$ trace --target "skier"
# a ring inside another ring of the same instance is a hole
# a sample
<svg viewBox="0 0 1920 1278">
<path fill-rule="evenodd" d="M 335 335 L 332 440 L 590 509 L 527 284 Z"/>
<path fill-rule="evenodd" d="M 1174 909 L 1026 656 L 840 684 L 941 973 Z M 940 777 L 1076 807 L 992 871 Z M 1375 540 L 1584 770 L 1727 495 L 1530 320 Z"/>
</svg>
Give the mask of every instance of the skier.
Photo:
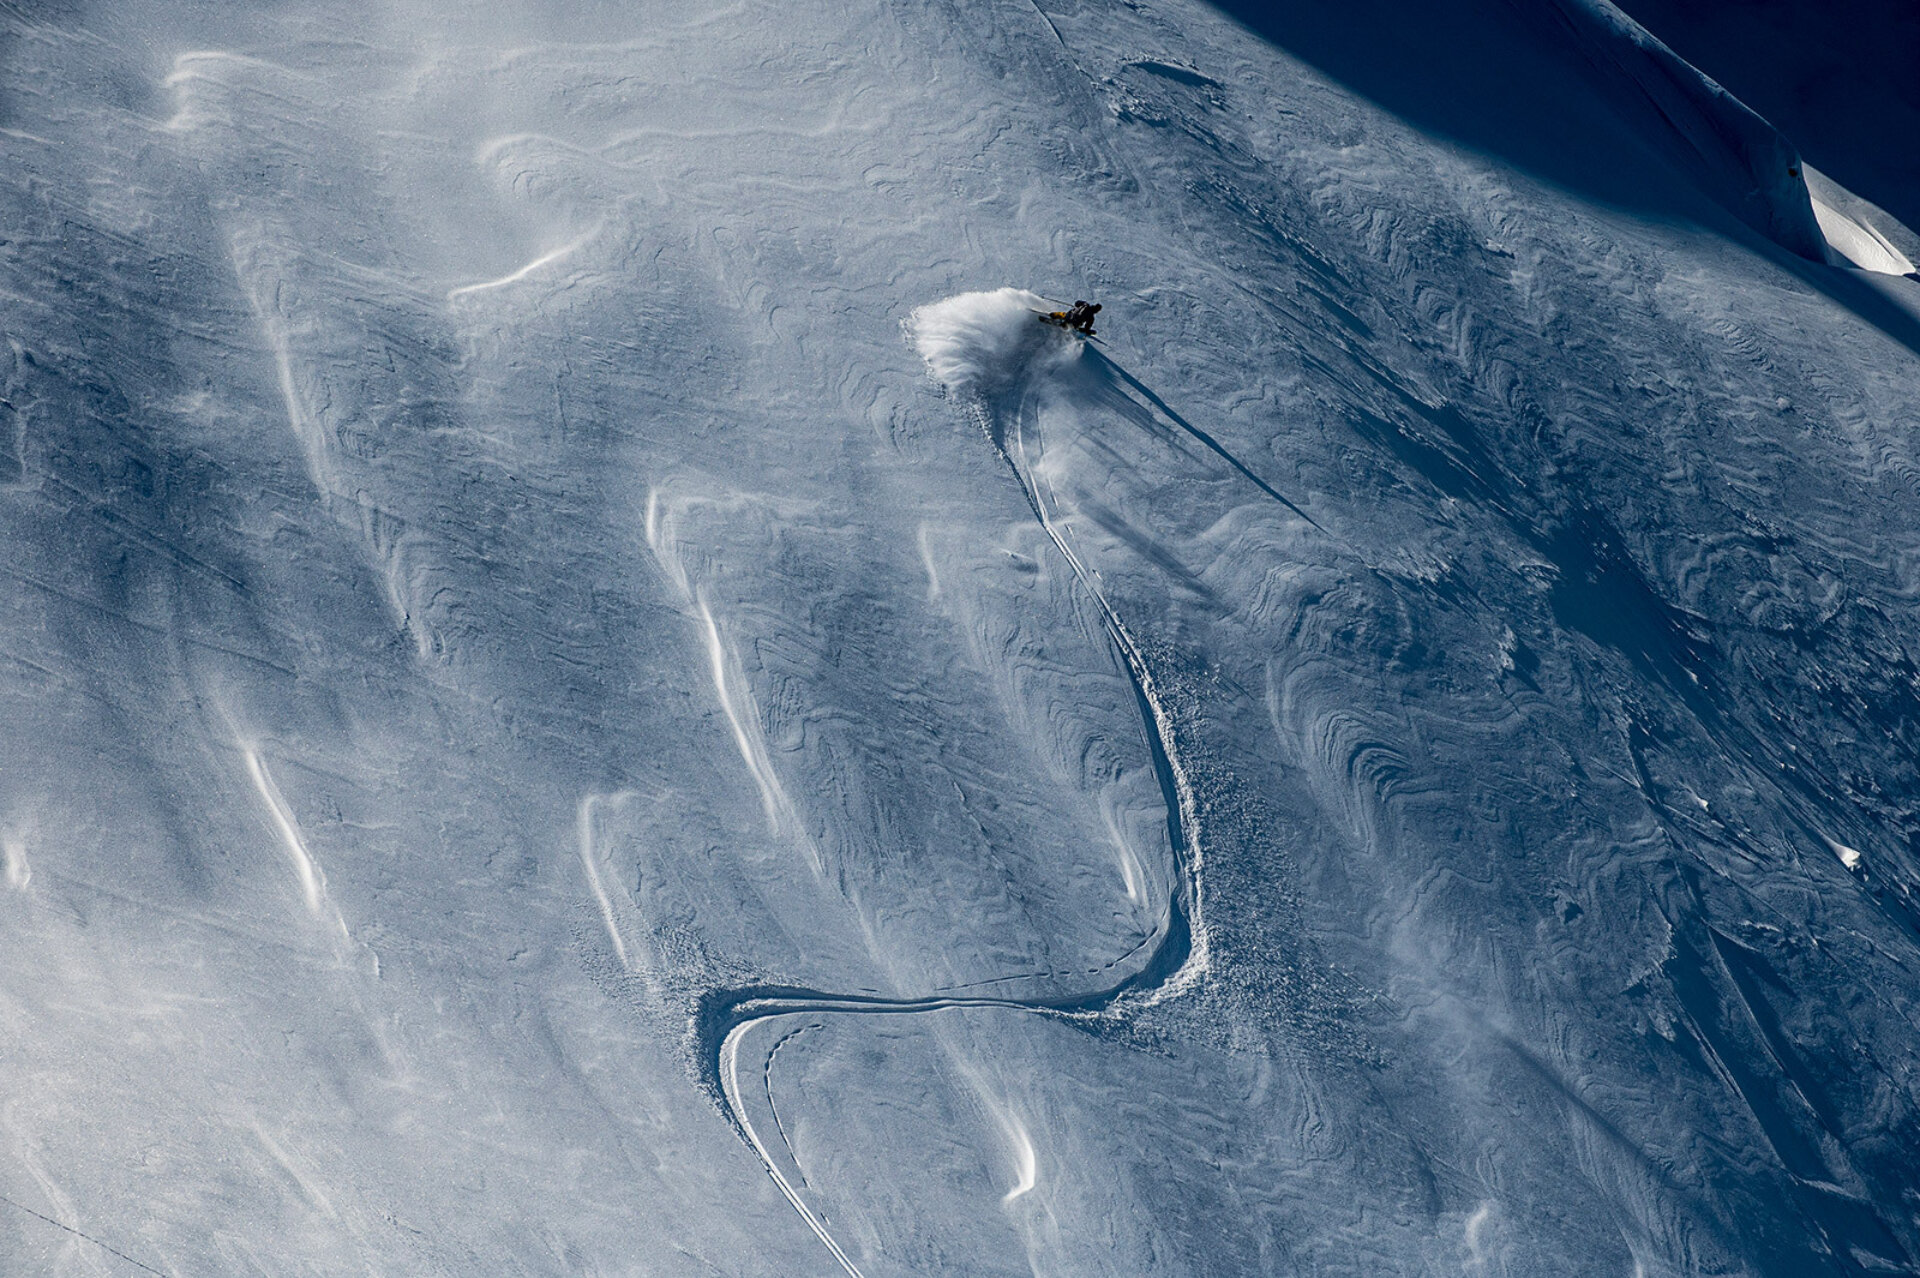
<svg viewBox="0 0 1920 1278">
<path fill-rule="evenodd" d="M 1094 317 L 1102 308 L 1100 304 L 1077 299 L 1070 309 L 1064 312 L 1050 312 L 1040 316 L 1044 321 L 1088 337 L 1094 336 Z"/>
</svg>

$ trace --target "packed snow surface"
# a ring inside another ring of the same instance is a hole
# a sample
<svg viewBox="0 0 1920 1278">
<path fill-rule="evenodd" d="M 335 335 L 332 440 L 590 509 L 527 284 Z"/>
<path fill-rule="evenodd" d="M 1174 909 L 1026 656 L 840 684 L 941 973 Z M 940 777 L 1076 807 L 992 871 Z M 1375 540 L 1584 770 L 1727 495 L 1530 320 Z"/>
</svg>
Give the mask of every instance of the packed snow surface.
<svg viewBox="0 0 1920 1278">
<path fill-rule="evenodd" d="M 457 6 L 433 0 L 0 4 L 0 1076 L 0 1273 L 30 1275 L 1594 1275 L 1920 1274 L 1920 613 L 1920 288 L 1900 224 L 1804 165 L 1795 140 L 1603 0 L 1260 6 L 1189 1 Z M 1093 341 L 1036 319 L 1079 297 L 1104 303 Z"/>
</svg>

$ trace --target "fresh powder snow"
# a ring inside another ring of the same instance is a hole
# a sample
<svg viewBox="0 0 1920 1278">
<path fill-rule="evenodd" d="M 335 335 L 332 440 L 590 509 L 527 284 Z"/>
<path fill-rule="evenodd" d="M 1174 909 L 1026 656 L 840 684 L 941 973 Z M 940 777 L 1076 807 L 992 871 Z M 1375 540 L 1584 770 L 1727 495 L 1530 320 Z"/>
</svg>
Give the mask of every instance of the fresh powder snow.
<svg viewBox="0 0 1920 1278">
<path fill-rule="evenodd" d="M 1907 100 L 1918 30 L 1898 4 L 1848 0 L 1828 19 L 1768 0 L 1734 23 L 1669 0 L 1297 4 L 1058 0 L 642 5 L 0 0 L 0 571 L 0 1275 L 1023 1275 L 1920 1275 L 1920 855 L 1920 286 Z M 1041 322 L 1079 298 L 1103 304 L 1093 338 Z"/>
</svg>

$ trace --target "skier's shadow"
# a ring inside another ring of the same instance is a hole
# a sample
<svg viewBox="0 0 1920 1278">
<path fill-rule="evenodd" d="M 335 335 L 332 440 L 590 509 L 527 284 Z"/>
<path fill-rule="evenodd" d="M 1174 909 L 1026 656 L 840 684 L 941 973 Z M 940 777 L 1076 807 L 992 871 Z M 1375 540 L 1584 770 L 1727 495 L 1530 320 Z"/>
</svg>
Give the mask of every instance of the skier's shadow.
<svg viewBox="0 0 1920 1278">
<path fill-rule="evenodd" d="M 1080 389 L 1088 401 L 1109 409 L 1149 433 L 1177 445 L 1182 433 L 1205 447 L 1268 497 L 1316 528 L 1322 528 L 1313 517 L 1252 470 L 1208 433 L 1171 408 L 1162 398 L 1093 343 L 1083 345 L 1078 371 L 1085 383 Z"/>
</svg>

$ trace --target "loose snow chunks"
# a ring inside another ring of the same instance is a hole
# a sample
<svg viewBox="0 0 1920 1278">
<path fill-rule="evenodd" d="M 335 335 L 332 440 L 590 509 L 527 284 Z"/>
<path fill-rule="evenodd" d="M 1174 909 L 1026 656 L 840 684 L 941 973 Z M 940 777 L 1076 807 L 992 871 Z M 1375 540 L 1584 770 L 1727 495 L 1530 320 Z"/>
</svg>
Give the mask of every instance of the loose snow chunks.
<svg viewBox="0 0 1920 1278">
<path fill-rule="evenodd" d="M 1043 298 L 1024 290 L 1008 287 L 989 292 L 965 293 L 915 309 L 905 326 L 934 378 L 956 393 L 990 397 L 1012 386 L 1042 352 L 1067 353 L 1073 349 L 1060 331 L 1036 321 L 1038 315 L 1052 309 Z"/>
</svg>

